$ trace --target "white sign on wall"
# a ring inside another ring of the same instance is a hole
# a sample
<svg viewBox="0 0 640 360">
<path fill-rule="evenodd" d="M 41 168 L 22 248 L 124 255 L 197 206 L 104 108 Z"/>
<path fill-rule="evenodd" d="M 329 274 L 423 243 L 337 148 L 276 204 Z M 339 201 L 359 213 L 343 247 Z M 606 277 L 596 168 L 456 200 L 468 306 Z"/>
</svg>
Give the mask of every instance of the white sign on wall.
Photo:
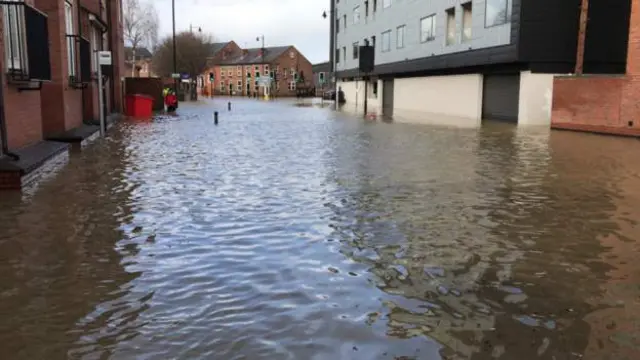
<svg viewBox="0 0 640 360">
<path fill-rule="evenodd" d="M 99 51 L 98 54 L 98 64 L 101 65 L 112 65 L 112 56 L 110 51 Z"/>
</svg>

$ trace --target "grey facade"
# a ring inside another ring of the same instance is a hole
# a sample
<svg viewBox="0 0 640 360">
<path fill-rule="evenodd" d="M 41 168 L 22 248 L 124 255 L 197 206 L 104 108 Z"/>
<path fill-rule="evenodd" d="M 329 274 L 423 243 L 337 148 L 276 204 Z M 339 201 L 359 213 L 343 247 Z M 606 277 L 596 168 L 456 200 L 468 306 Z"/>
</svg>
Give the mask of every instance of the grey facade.
<svg viewBox="0 0 640 360">
<path fill-rule="evenodd" d="M 336 86 L 331 81 L 332 76 L 331 69 L 331 62 L 326 62 L 322 63 L 312 65 L 313 77 L 313 84 L 316 89 L 323 89 L 327 90 L 332 89 Z"/>
<path fill-rule="evenodd" d="M 367 5 L 364 0 L 339 0 L 336 6 L 340 26 L 337 36 L 337 43 L 340 50 L 340 58 L 338 64 L 338 71 L 357 68 L 358 60 L 353 57 L 352 47 L 354 43 L 365 45 L 364 39 L 370 40 L 375 36 L 375 49 L 376 65 L 416 59 L 424 57 L 455 53 L 472 49 L 479 49 L 510 44 L 512 25 L 511 20 L 497 26 L 485 27 L 486 0 L 437 0 L 423 1 L 391 0 L 387 8 L 383 8 L 384 0 L 376 0 L 377 9 L 373 9 L 374 0 L 368 0 L 369 14 L 365 17 L 365 9 Z M 462 41 L 463 6 L 467 3 L 471 3 L 472 15 L 471 36 L 470 40 Z M 435 19 L 435 37 L 426 41 L 421 41 L 421 19 L 432 15 Z M 455 16 L 455 41 L 447 45 L 447 12 L 451 8 Z M 390 31 L 390 42 L 388 50 L 383 48 L 383 33 Z M 398 41 L 398 29 L 404 25 L 404 41 Z M 360 14 L 358 23 L 354 23 L 354 10 L 358 6 Z M 507 0 L 507 13 L 511 15 L 513 2 Z M 346 29 L 344 22 L 346 14 Z"/>
</svg>

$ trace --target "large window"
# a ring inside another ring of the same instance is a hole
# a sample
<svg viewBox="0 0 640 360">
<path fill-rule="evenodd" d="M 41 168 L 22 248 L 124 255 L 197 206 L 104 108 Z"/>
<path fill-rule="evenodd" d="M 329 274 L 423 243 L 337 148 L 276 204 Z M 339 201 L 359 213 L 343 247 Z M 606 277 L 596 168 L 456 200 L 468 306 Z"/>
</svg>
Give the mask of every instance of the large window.
<svg viewBox="0 0 640 360">
<path fill-rule="evenodd" d="M 382 46 L 381 50 L 382 52 L 386 52 L 390 51 L 390 46 L 391 30 L 389 30 L 384 32 L 380 35 L 382 35 L 381 40 L 382 38 Z"/>
<path fill-rule="evenodd" d="M 69 76 L 76 76 L 76 40 L 74 36 L 73 38 L 74 33 L 73 18 L 73 9 L 71 4 L 65 1 L 65 26 L 67 38 L 67 45 L 68 69 Z"/>
<path fill-rule="evenodd" d="M 399 49 L 404 47 L 405 27 L 404 25 L 397 27 L 397 36 L 396 45 L 398 49 Z"/>
<path fill-rule="evenodd" d="M 353 11 L 353 22 L 354 24 L 358 24 L 360 20 L 360 7 L 358 6 L 356 6 Z"/>
<path fill-rule="evenodd" d="M 435 39 L 435 14 L 421 19 L 420 22 L 421 35 L 420 36 L 421 42 L 431 41 Z"/>
<path fill-rule="evenodd" d="M 470 2 L 462 5 L 463 11 L 462 28 L 462 42 L 470 41 L 472 34 L 472 3 Z"/>
<path fill-rule="evenodd" d="M 387 7 L 391 6 L 392 0 L 383 0 L 383 8 L 389 8 Z"/>
<path fill-rule="evenodd" d="M 24 9 L 22 5 L 4 4 L 2 7 L 3 12 L 4 34 L 5 66 L 9 71 L 23 70 L 26 65 L 26 43 L 24 15 Z M 22 2 L 17 0 L 12 2 Z"/>
<path fill-rule="evenodd" d="M 485 23 L 485 27 L 488 27 L 500 25 L 507 23 L 509 18 L 508 13 L 508 0 L 486 0 Z"/>
<path fill-rule="evenodd" d="M 343 60 L 345 63 L 347 59 L 347 55 L 346 46 L 343 46 L 342 48 Z"/>
<path fill-rule="evenodd" d="M 447 28 L 446 39 L 446 45 L 451 45 L 455 43 L 456 41 L 456 27 L 455 12 L 455 8 L 451 8 L 446 11 L 446 24 Z"/>
<path fill-rule="evenodd" d="M 353 55 L 353 59 L 358 59 L 359 55 L 359 44 L 358 42 L 354 42 L 352 46 Z"/>
</svg>

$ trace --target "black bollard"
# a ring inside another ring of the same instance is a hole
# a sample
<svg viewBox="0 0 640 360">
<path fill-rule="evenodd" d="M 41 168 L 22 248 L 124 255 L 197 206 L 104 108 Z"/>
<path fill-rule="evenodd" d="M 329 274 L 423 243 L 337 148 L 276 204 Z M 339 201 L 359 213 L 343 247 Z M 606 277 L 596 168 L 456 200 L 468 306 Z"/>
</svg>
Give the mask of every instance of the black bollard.
<svg viewBox="0 0 640 360">
<path fill-rule="evenodd" d="M 231 102 L 228 102 L 228 111 L 231 111 Z"/>
<path fill-rule="evenodd" d="M 216 110 L 214 113 L 214 124 L 217 125 L 218 125 L 218 113 Z"/>
</svg>

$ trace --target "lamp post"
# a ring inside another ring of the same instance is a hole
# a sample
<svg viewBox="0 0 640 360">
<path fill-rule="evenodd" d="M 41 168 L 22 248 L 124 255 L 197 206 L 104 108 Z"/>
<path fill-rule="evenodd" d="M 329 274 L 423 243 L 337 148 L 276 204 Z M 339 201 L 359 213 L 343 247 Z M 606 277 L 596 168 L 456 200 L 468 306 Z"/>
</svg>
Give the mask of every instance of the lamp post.
<svg viewBox="0 0 640 360">
<path fill-rule="evenodd" d="M 264 71 L 265 53 L 265 44 L 264 35 L 259 35 L 261 36 L 256 37 L 256 41 L 262 41 L 261 52 L 261 60 Z M 266 100 L 270 99 L 269 98 L 269 90 L 265 84 L 263 84 L 264 91 L 265 93 L 264 95 Z M 264 76 L 264 73 L 260 75 Z M 269 81 L 269 85 L 270 87 L 270 83 Z"/>
<path fill-rule="evenodd" d="M 177 74 L 177 61 L 176 38 L 176 34 L 175 11 L 175 0 L 172 0 L 172 22 L 173 30 L 172 28 L 173 38 L 173 75 Z M 177 96 L 178 88 L 178 79 L 174 77 L 174 91 Z"/>
<path fill-rule="evenodd" d="M 331 22 L 330 25 L 330 37 L 331 35 L 330 42 L 331 49 L 330 52 L 330 59 L 332 72 L 331 79 L 334 84 L 334 91 L 335 97 L 334 106 L 336 110 L 338 109 L 339 95 L 337 87 L 337 77 L 336 79 L 337 67 L 336 48 L 338 47 L 337 40 L 337 34 L 338 30 L 335 25 L 336 25 L 336 15 L 335 4 L 332 0 L 331 5 L 330 15 L 329 17 Z M 328 16 L 325 10 L 322 15 L 325 20 Z"/>
<path fill-rule="evenodd" d="M 193 33 L 193 26 L 194 25 L 190 24 L 190 32 Z M 202 28 L 200 27 L 198 27 L 198 33 L 202 33 Z"/>
</svg>

